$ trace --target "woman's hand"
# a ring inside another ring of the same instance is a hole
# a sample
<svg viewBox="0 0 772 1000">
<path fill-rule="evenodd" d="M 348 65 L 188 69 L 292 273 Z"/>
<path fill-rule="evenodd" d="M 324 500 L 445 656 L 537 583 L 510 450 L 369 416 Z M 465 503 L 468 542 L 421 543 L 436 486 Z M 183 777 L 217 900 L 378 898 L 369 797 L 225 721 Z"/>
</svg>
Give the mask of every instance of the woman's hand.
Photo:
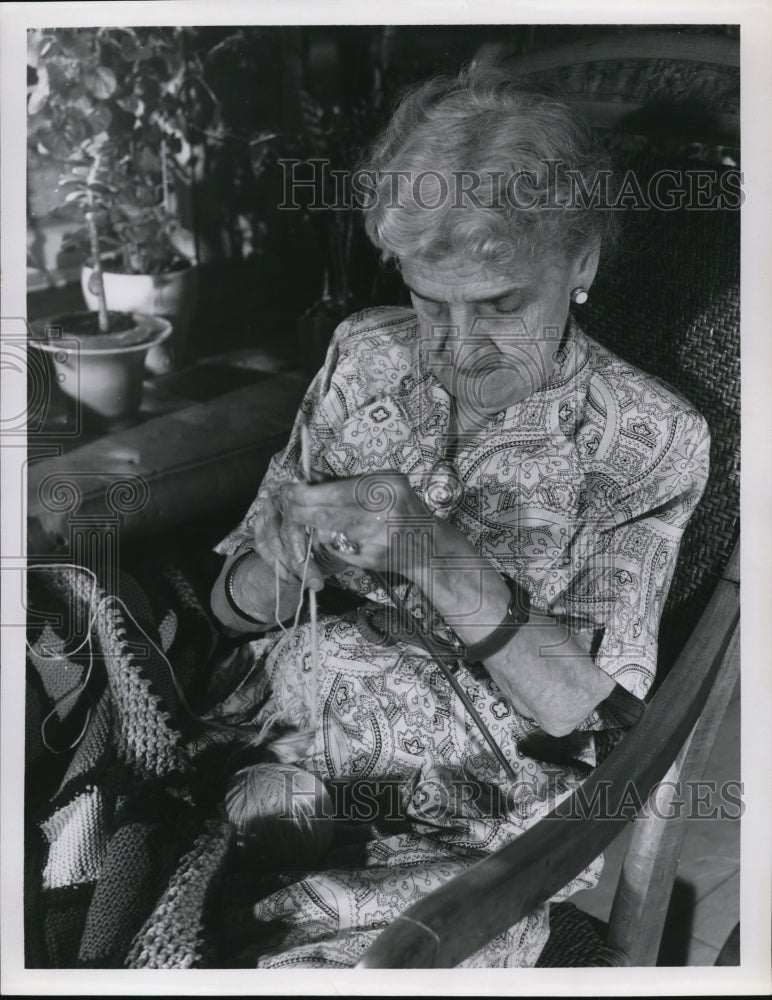
<svg viewBox="0 0 772 1000">
<path fill-rule="evenodd" d="M 339 533 L 359 547 L 357 552 L 336 551 L 346 562 L 366 569 L 396 571 L 419 584 L 445 620 L 466 644 L 477 643 L 503 620 L 512 595 L 497 569 L 476 551 L 472 543 L 452 524 L 433 517 L 402 474 L 383 473 L 310 485 L 296 484 L 284 490 L 281 503 L 285 531 L 299 524 L 313 526 L 319 543 L 327 549 Z M 612 690 L 615 682 L 595 665 L 589 653 L 589 637 L 577 638 L 551 617 L 533 611 L 529 620 L 503 649 L 487 659 L 484 665 L 517 712 L 536 721 L 549 735 L 561 736 L 571 732 Z"/>
<path fill-rule="evenodd" d="M 422 553 L 406 544 L 422 534 L 409 531 L 411 520 L 425 529 L 431 520 L 430 514 L 403 474 L 385 472 L 347 479 L 328 481 L 316 484 L 295 484 L 282 491 L 280 503 L 282 516 L 281 534 L 286 533 L 285 547 L 292 547 L 291 538 L 296 537 L 299 527 L 306 526 L 314 529 L 316 542 L 322 546 L 325 554 L 329 553 L 354 566 L 379 571 L 392 570 L 409 577 Z M 343 548 L 335 547 L 342 534 L 344 538 Z M 352 544 L 351 550 L 345 545 L 346 541 Z"/>
<path fill-rule="evenodd" d="M 279 499 L 274 497 L 267 497 L 259 511 L 253 525 L 255 550 L 267 566 L 275 572 L 278 566 L 278 575 L 281 582 L 294 584 L 302 579 L 309 538 L 303 523 L 286 517 Z M 306 570 L 306 583 L 310 588 L 319 591 L 324 586 L 323 573 L 312 554 Z"/>
</svg>

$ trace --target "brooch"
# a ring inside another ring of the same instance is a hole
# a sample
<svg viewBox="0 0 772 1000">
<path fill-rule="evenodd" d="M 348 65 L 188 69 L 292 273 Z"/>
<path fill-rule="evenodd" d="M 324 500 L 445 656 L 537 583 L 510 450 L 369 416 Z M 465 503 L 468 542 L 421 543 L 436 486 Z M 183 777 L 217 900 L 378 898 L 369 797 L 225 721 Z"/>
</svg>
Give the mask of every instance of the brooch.
<svg viewBox="0 0 772 1000">
<path fill-rule="evenodd" d="M 463 497 L 464 485 L 455 466 L 451 462 L 444 460 L 438 460 L 427 475 L 423 489 L 423 499 L 427 508 L 434 514 L 448 515 L 457 509 Z"/>
</svg>

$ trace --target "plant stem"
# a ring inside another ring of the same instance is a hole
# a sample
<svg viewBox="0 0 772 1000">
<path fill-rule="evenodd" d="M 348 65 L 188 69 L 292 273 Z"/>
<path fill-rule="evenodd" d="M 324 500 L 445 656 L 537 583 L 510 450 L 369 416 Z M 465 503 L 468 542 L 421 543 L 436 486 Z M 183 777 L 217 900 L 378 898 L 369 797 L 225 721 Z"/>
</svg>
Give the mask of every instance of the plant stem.
<svg viewBox="0 0 772 1000">
<path fill-rule="evenodd" d="M 99 158 L 97 154 L 88 179 L 88 198 L 89 208 L 85 214 L 94 265 L 94 275 L 96 279 L 98 303 L 98 318 L 100 332 L 109 334 L 109 319 L 106 302 L 99 244 L 99 240 L 94 209 L 94 199 L 91 185 L 97 174 L 99 163 Z"/>
<path fill-rule="evenodd" d="M 196 266 L 201 264 L 201 239 L 198 222 L 199 215 L 198 210 L 199 197 L 200 193 L 197 185 L 196 172 L 194 164 L 194 140 L 189 125 L 191 114 L 190 102 L 186 84 L 186 77 L 191 74 L 190 68 L 191 62 L 189 50 L 189 43 L 192 29 L 183 26 L 180 30 L 180 47 L 183 63 L 182 80 L 179 91 L 180 104 L 184 112 L 183 118 L 185 125 L 181 128 L 185 141 L 190 145 L 190 159 L 186 165 L 189 194 L 189 204 L 186 197 L 186 205 L 192 218 L 188 221 L 193 232 L 195 260 Z M 202 145 L 201 157 L 205 166 L 206 154 L 206 146 L 205 141 Z"/>
<path fill-rule="evenodd" d="M 93 274 L 97 288 L 99 324 L 100 333 L 109 333 L 109 320 L 104 289 L 104 285 L 99 250 L 98 236 L 94 213 L 90 211 L 85 214 L 94 262 Z"/>
<path fill-rule="evenodd" d="M 162 139 L 161 148 L 162 189 L 164 211 L 168 215 L 170 210 L 169 203 L 169 184 L 167 158 L 167 148 L 166 141 Z"/>
</svg>

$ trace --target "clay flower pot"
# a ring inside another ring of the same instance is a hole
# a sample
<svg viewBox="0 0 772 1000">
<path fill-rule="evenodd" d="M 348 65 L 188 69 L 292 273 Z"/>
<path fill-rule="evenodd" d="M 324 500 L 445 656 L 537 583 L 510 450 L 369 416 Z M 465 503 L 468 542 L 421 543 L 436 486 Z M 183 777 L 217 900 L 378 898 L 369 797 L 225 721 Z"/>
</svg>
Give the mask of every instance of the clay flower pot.
<svg viewBox="0 0 772 1000">
<path fill-rule="evenodd" d="M 183 269 L 156 275 L 119 273 L 103 270 L 102 274 L 107 308 L 111 310 L 142 313 L 154 316 L 163 316 L 172 321 L 173 333 L 168 341 L 151 349 L 146 360 L 146 366 L 153 374 L 161 374 L 181 364 L 184 358 L 187 338 L 195 307 L 198 288 L 198 267 L 192 265 Z M 84 265 L 81 274 L 81 287 L 87 306 L 94 311 L 98 308 L 98 296 L 92 286 L 93 269 Z"/>
<path fill-rule="evenodd" d="M 124 314 L 110 313 L 111 320 L 117 320 L 115 333 L 89 332 L 95 315 L 87 311 L 39 319 L 30 324 L 32 335 L 29 341 L 30 346 L 49 355 L 57 382 L 64 393 L 77 400 L 90 411 L 109 423 L 130 422 L 141 405 L 145 357 L 149 351 L 167 339 L 172 331 L 171 323 L 164 318 L 137 313 Z"/>
</svg>

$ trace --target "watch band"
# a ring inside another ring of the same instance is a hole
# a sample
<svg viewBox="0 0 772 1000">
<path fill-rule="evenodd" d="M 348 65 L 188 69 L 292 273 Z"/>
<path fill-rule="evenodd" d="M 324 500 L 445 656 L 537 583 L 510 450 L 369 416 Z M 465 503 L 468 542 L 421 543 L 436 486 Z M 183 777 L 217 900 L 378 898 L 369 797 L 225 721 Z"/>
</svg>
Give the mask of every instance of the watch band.
<svg viewBox="0 0 772 1000">
<path fill-rule="evenodd" d="M 236 615 L 243 620 L 251 624 L 257 625 L 264 629 L 268 628 L 269 624 L 249 614 L 239 603 L 235 595 L 234 586 L 235 573 L 240 565 L 247 559 L 255 554 L 254 549 L 244 549 L 232 562 L 227 572 L 225 580 L 225 595 L 229 606 Z"/>
<path fill-rule="evenodd" d="M 471 645 L 463 645 L 463 658 L 470 663 L 477 663 L 496 653 L 506 645 L 529 619 L 530 611 L 530 598 L 527 590 L 508 577 L 502 577 L 510 588 L 511 598 L 504 619 L 492 632 L 483 639 Z"/>
</svg>

